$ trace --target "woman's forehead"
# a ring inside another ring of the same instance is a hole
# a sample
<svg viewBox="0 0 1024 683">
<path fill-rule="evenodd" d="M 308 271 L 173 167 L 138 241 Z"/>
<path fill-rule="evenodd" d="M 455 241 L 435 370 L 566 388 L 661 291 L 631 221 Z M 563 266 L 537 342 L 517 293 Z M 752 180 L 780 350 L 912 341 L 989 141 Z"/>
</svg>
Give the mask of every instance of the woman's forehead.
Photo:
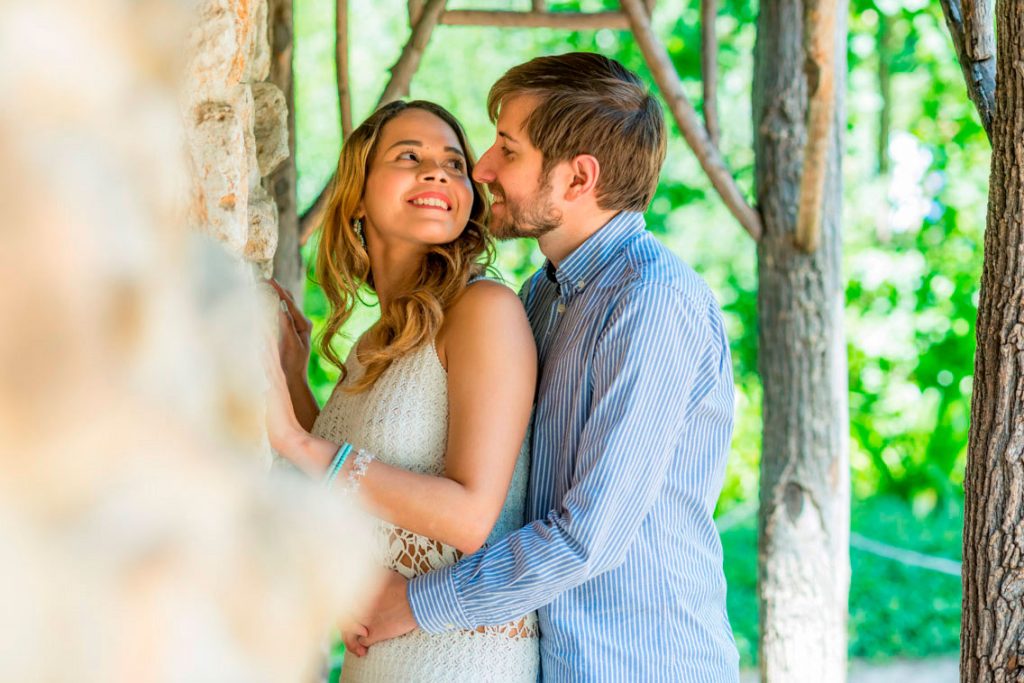
<svg viewBox="0 0 1024 683">
<path fill-rule="evenodd" d="M 381 132 L 381 143 L 384 148 L 403 140 L 419 142 L 425 146 L 438 147 L 453 147 L 462 151 L 462 146 L 457 135 L 450 125 L 433 113 L 417 108 L 408 108 L 399 113 L 385 125 Z"/>
</svg>

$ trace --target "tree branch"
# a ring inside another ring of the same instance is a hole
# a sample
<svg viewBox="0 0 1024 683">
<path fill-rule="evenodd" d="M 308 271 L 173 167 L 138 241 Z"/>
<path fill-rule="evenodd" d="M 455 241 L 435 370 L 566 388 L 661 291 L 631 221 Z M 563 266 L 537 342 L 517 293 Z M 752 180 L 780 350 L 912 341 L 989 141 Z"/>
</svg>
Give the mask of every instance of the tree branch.
<svg viewBox="0 0 1024 683">
<path fill-rule="evenodd" d="M 703 110 L 705 126 L 712 145 L 719 147 L 720 132 L 717 107 L 717 51 L 718 47 L 715 23 L 718 8 L 717 0 L 701 0 L 702 60 Z"/>
<path fill-rule="evenodd" d="M 481 10 L 453 10 L 443 13 L 439 23 L 446 25 L 531 28 L 555 28 L 565 30 L 629 29 L 628 20 L 622 12 L 614 11 L 596 12 L 590 13 L 578 12 Z"/>
<path fill-rule="evenodd" d="M 807 5 L 804 29 L 806 52 L 806 65 L 809 86 L 808 119 L 795 237 L 796 246 L 808 254 L 817 248 L 820 234 L 828 152 L 835 105 L 834 75 L 836 0 L 811 0 Z"/>
<path fill-rule="evenodd" d="M 407 95 L 412 78 L 418 68 L 424 51 L 445 7 L 445 0 L 427 0 L 419 19 L 397 62 L 391 69 L 391 78 L 377 104 L 377 108 Z"/>
<path fill-rule="evenodd" d="M 443 11 L 446 0 L 428 0 L 397 62 L 391 69 L 391 77 L 377 104 L 377 108 L 408 94 L 410 82 L 418 67 L 424 51 Z M 304 244 L 318 227 L 335 179 L 333 175 L 327 182 L 311 208 L 304 213 L 301 219 L 302 243 Z"/>
<path fill-rule="evenodd" d="M 693 106 L 684 93 L 680 79 L 664 46 L 654 34 L 645 4 L 642 0 L 621 0 L 621 6 L 630 19 L 633 32 L 653 76 L 663 94 L 684 137 L 697 158 L 712 184 L 732 214 L 755 241 L 761 239 L 762 225 L 759 214 L 747 203 L 715 145 L 713 145 Z"/>
<path fill-rule="evenodd" d="M 336 7 L 336 76 L 338 92 L 339 113 L 343 140 L 347 138 L 352 129 L 350 77 L 348 45 L 348 0 L 337 0 Z"/>
<path fill-rule="evenodd" d="M 409 0 L 408 5 L 409 22 L 410 28 L 415 27 L 421 17 L 424 5 L 424 0 Z"/>
<path fill-rule="evenodd" d="M 968 94 L 979 113 L 982 123 L 991 144 L 992 136 L 992 122 L 995 109 L 996 70 L 994 24 L 989 0 L 940 0 L 943 11 L 958 57 L 966 83 Z"/>
</svg>

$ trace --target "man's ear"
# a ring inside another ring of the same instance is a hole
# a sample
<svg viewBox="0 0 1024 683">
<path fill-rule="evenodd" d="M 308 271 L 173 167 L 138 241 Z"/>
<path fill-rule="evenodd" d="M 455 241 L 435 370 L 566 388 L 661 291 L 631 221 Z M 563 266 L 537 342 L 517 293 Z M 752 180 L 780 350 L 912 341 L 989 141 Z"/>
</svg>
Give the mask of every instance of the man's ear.
<svg viewBox="0 0 1024 683">
<path fill-rule="evenodd" d="M 596 193 L 596 187 L 600 173 L 600 164 L 594 156 L 587 154 L 582 154 L 573 158 L 570 162 L 571 179 L 565 195 L 566 200 L 571 201 L 578 199 L 588 194 Z"/>
</svg>

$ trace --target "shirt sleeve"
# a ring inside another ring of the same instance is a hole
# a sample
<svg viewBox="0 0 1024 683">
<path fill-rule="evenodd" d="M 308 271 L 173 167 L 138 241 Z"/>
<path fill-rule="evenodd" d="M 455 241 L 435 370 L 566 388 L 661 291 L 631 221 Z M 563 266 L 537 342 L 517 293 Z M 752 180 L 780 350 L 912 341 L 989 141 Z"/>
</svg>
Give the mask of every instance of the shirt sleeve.
<svg viewBox="0 0 1024 683">
<path fill-rule="evenodd" d="M 662 486 L 677 444 L 686 426 L 701 354 L 705 353 L 714 337 L 707 309 L 669 285 L 642 283 L 624 291 L 594 348 L 591 408 L 579 442 L 570 487 L 556 510 L 453 565 L 412 579 L 407 592 L 418 625 L 429 632 L 505 623 L 552 601 L 557 595 L 621 564 Z"/>
</svg>

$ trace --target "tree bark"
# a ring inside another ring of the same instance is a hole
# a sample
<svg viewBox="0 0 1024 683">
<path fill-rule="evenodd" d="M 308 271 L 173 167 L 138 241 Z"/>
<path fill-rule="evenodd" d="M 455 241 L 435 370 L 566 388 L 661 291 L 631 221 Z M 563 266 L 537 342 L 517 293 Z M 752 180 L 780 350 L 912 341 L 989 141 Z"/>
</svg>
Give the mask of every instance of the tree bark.
<svg viewBox="0 0 1024 683">
<path fill-rule="evenodd" d="M 268 26 L 271 50 L 270 79 L 285 95 L 288 112 L 289 157 L 267 178 L 267 190 L 277 203 L 279 218 L 278 244 L 274 255 L 273 270 L 274 276 L 301 304 L 305 274 L 300 251 L 299 236 L 299 222 L 296 203 L 296 189 L 294 95 L 292 72 L 293 39 L 292 0 L 269 0 Z"/>
<path fill-rule="evenodd" d="M 759 544 L 760 668 L 765 683 L 843 681 L 846 675 L 846 616 L 849 579 L 849 506 L 847 368 L 842 320 L 844 291 L 841 273 L 841 135 L 845 127 L 843 99 L 846 65 L 847 2 L 839 1 L 835 11 L 834 104 L 826 157 L 820 236 L 817 248 L 808 254 L 796 248 L 795 237 L 810 93 L 803 35 L 805 1 L 778 0 L 762 3 L 758 23 L 753 104 L 757 195 L 765 232 L 758 245 L 759 296 L 759 363 L 763 389 L 763 439 L 760 488 Z"/>
<path fill-rule="evenodd" d="M 1017 0 L 1000 0 L 996 7 L 998 29 L 995 102 L 991 133 L 993 143 L 985 250 L 977 326 L 977 340 L 968 461 L 965 476 L 965 524 L 963 540 L 963 595 L 961 681 L 973 683 L 1024 681 L 1024 114 L 1024 4 Z"/>
<path fill-rule="evenodd" d="M 994 28 L 988 8 L 992 0 L 940 0 L 943 11 L 966 82 L 968 94 L 976 106 L 984 128 L 991 142 L 995 92 Z"/>
</svg>

